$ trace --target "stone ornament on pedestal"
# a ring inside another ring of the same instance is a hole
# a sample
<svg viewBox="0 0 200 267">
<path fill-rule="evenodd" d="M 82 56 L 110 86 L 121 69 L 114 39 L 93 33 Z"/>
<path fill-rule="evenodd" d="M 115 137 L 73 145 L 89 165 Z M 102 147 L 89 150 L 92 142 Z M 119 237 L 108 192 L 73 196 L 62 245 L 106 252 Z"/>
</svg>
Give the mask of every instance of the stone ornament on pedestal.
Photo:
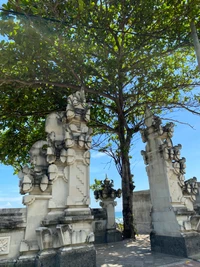
<svg viewBox="0 0 200 267">
<path fill-rule="evenodd" d="M 96 200 L 101 200 L 100 205 L 102 208 L 106 210 L 107 216 L 107 221 L 106 228 L 107 232 L 106 237 L 106 242 L 111 242 L 120 241 L 122 238 L 121 233 L 120 233 L 116 230 L 115 213 L 115 205 L 116 207 L 117 203 L 115 200 L 117 197 L 120 198 L 122 193 L 121 189 L 115 190 L 113 187 L 113 180 L 110 180 L 106 177 L 104 181 L 101 181 L 101 188 L 100 190 L 96 190 L 94 191 L 94 195 Z"/>
<path fill-rule="evenodd" d="M 24 193 L 23 202 L 26 207 L 27 222 L 24 237 L 20 245 L 19 252 L 20 256 L 18 262 L 24 266 L 24 261 L 32 262 L 30 266 L 38 266 L 35 260 L 36 258 L 42 261 L 44 266 L 49 266 L 47 256 L 56 257 L 56 266 L 71 266 L 82 267 L 96 267 L 95 257 L 96 253 L 93 245 L 94 237 L 92 226 L 93 217 L 89 207 L 90 202 L 89 189 L 89 173 L 90 157 L 91 137 L 92 131 L 87 125 L 90 119 L 90 111 L 89 106 L 86 102 L 84 91 L 81 90 L 68 97 L 66 111 L 60 112 L 54 112 L 47 116 L 45 126 L 45 130 L 47 134 L 47 139 L 36 142 L 32 147 L 30 151 L 30 165 L 24 167 L 19 174 L 20 183 L 19 183 L 21 195 Z M 9 237 L 0 240 L 0 256 L 6 253 L 9 255 Z M 78 257 L 86 258 L 90 255 L 91 260 L 87 259 L 85 263 L 80 261 Z M 62 262 L 67 257 L 72 261 Z"/>
<path fill-rule="evenodd" d="M 146 127 L 141 131 L 142 139 L 146 144 L 145 151 L 141 152 L 145 163 L 147 172 L 149 179 L 152 208 L 152 212 L 151 214 L 153 230 L 151 236 L 151 242 L 152 250 L 183 256 L 188 256 L 195 253 L 200 252 L 200 244 L 198 244 L 198 239 L 200 238 L 199 229 L 199 217 L 195 215 L 194 206 L 195 195 L 197 194 L 197 179 L 194 177 L 186 181 L 185 180 L 186 159 L 180 156 L 180 151 L 182 147 L 180 144 L 174 146 L 171 139 L 174 131 L 174 123 L 168 123 L 164 126 L 162 126 L 162 122 L 160 118 L 153 115 L 148 108 L 146 111 L 145 123 Z M 176 245 L 180 242 L 180 246 Z"/>
<path fill-rule="evenodd" d="M 0 237 L 0 255 L 2 255 L 9 254 L 10 244 L 10 236 L 5 236 L 7 237 Z"/>
</svg>

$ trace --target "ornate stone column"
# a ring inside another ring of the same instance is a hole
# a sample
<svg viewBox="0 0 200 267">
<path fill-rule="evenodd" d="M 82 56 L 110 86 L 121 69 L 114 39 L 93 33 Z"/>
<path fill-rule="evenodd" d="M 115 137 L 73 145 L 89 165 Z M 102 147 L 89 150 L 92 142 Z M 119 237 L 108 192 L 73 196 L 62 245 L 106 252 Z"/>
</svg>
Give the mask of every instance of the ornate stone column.
<svg viewBox="0 0 200 267">
<path fill-rule="evenodd" d="M 66 111 L 60 112 L 54 112 L 47 116 L 45 127 L 47 135 L 47 141 L 37 141 L 32 147 L 30 153 L 31 162 L 30 166 L 25 166 L 19 175 L 20 181 L 20 192 L 25 195 L 23 201 L 27 208 L 27 225 L 24 240 L 21 241 L 20 254 L 21 252 L 20 260 L 35 258 L 38 254 L 42 261 L 46 260 L 46 256 L 51 255 L 58 262 L 56 266 L 68 266 L 68 262 L 67 257 L 71 257 L 74 266 L 96 267 L 95 250 L 93 245 L 94 235 L 92 228 L 92 222 L 93 218 L 89 206 L 90 202 L 89 189 L 89 173 L 90 157 L 91 137 L 92 131 L 87 125 L 90 119 L 90 113 L 89 106 L 86 102 L 84 91 L 82 90 L 73 94 L 68 97 Z M 86 261 L 85 265 L 78 259 L 81 258 Z"/>
<path fill-rule="evenodd" d="M 145 129 L 141 131 L 143 142 L 146 142 L 146 150 L 141 152 L 143 154 L 144 161 L 147 166 L 146 168 L 149 179 L 151 199 L 152 205 L 153 206 L 151 215 L 153 228 L 151 236 L 151 244 L 152 250 L 183 256 L 187 256 L 200 251 L 200 245 L 198 245 L 198 239 L 200 236 L 198 232 L 199 228 L 199 220 L 195 215 L 193 204 L 197 190 L 197 185 L 195 177 L 186 181 L 184 177 L 186 165 L 185 164 L 185 158 L 180 158 L 180 153 L 181 145 L 174 146 L 171 139 L 173 135 L 173 123 L 169 123 L 163 126 L 160 118 L 153 115 L 149 109 L 146 110 Z"/>
<path fill-rule="evenodd" d="M 121 189 L 115 190 L 113 187 L 113 180 L 110 180 L 106 177 L 104 181 L 101 181 L 101 188 L 100 190 L 96 190 L 94 191 L 95 199 L 97 200 L 101 199 L 100 205 L 102 208 L 106 210 L 107 216 L 107 225 L 106 223 L 107 235 L 106 240 L 107 242 L 111 242 L 118 241 L 122 239 L 122 237 L 116 229 L 115 214 L 115 205 L 116 207 L 117 203 L 115 200 L 117 197 L 120 198 L 122 193 Z"/>
</svg>

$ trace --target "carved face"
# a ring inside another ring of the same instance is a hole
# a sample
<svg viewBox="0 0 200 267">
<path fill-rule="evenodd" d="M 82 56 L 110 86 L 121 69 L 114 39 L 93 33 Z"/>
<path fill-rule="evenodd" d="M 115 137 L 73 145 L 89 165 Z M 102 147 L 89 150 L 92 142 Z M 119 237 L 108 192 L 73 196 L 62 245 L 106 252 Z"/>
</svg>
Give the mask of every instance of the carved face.
<svg viewBox="0 0 200 267">
<path fill-rule="evenodd" d="M 30 163 L 34 165 L 34 169 L 37 171 L 39 171 L 47 167 L 46 154 L 46 150 L 43 149 L 43 146 L 46 145 L 47 142 L 43 141 L 37 141 L 32 147 L 30 151 Z"/>
</svg>

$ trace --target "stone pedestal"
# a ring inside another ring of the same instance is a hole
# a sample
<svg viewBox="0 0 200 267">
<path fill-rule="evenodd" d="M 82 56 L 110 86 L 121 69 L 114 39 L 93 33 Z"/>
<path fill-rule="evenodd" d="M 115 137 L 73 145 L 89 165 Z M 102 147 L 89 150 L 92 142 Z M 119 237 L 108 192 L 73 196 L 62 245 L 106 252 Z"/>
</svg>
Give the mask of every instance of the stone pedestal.
<svg viewBox="0 0 200 267">
<path fill-rule="evenodd" d="M 106 177 L 105 181 L 101 181 L 101 187 L 103 187 L 99 190 L 95 190 L 94 194 L 96 199 L 100 199 L 101 200 L 100 205 L 104 210 L 106 214 L 106 223 L 104 231 L 97 231 L 98 241 L 102 243 L 103 239 L 104 239 L 106 243 L 113 242 L 121 241 L 122 239 L 122 233 L 117 230 L 116 231 L 115 212 L 115 207 L 117 203 L 118 202 L 114 201 L 116 197 L 121 197 L 121 190 L 119 189 L 117 190 L 113 189 L 113 180 L 110 180 Z M 104 236 L 104 238 L 100 237 L 99 238 L 98 232 Z"/>
<path fill-rule="evenodd" d="M 151 233 L 150 237 L 151 247 L 152 251 L 174 255 L 182 257 L 189 257 L 193 255 L 198 254 L 200 251 L 200 233 L 192 232 L 182 236 L 178 237 L 174 236 L 169 236 L 159 235 Z"/>
</svg>

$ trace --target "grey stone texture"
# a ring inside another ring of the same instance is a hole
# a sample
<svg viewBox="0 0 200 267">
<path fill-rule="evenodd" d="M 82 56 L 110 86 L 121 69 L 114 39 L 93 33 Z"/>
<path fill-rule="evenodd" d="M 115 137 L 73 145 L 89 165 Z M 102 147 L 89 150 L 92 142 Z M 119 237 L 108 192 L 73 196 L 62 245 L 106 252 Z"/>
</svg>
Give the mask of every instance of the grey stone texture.
<svg viewBox="0 0 200 267">
<path fill-rule="evenodd" d="M 106 242 L 109 243 L 117 242 L 122 241 L 122 233 L 120 231 L 116 230 L 107 230 Z"/>
<path fill-rule="evenodd" d="M 140 234 L 149 234 L 151 231 L 151 212 L 152 206 L 150 196 L 150 190 L 143 190 L 141 191 L 137 191 L 133 192 L 133 212 L 136 225 L 137 233 Z"/>
<path fill-rule="evenodd" d="M 94 247 L 92 246 L 86 246 L 88 247 L 78 248 L 68 248 L 68 251 L 65 247 L 65 250 L 61 248 L 57 251 L 49 251 L 39 254 L 35 257 L 27 259 L 20 259 L 16 261 L 9 260 L 7 261 L 0 261 L 0 267 L 96 267 L 96 251 Z"/>
<path fill-rule="evenodd" d="M 91 210 L 92 214 L 94 217 L 94 219 L 92 223 L 95 236 L 95 244 L 108 243 L 113 242 L 117 242 L 122 240 L 122 233 L 115 229 L 107 229 L 107 214 L 106 209 L 99 208 L 98 210 L 97 208 Z"/>
<path fill-rule="evenodd" d="M 67 251 L 60 250 L 57 256 L 56 267 L 96 267 L 96 252 L 95 248 L 87 247 L 86 248 L 80 249 L 74 249 Z"/>
<path fill-rule="evenodd" d="M 5 231 L 7 229 L 11 229 L 22 228 L 24 227 L 24 223 L 26 223 L 26 209 L 24 208 L 15 208 L 10 209 L 0 209 L 0 229 Z"/>
<path fill-rule="evenodd" d="M 56 255 L 55 251 L 51 251 L 50 253 L 45 253 L 47 254 L 42 253 L 36 257 L 35 263 L 35 267 L 56 267 L 57 265 L 57 253 Z"/>
<path fill-rule="evenodd" d="M 200 247 L 200 235 L 199 233 L 195 233 L 184 237 L 161 236 L 160 236 L 153 234 L 150 235 L 151 247 L 152 251 L 169 254 L 184 257 L 189 257 L 195 254 L 199 253 Z"/>
</svg>

